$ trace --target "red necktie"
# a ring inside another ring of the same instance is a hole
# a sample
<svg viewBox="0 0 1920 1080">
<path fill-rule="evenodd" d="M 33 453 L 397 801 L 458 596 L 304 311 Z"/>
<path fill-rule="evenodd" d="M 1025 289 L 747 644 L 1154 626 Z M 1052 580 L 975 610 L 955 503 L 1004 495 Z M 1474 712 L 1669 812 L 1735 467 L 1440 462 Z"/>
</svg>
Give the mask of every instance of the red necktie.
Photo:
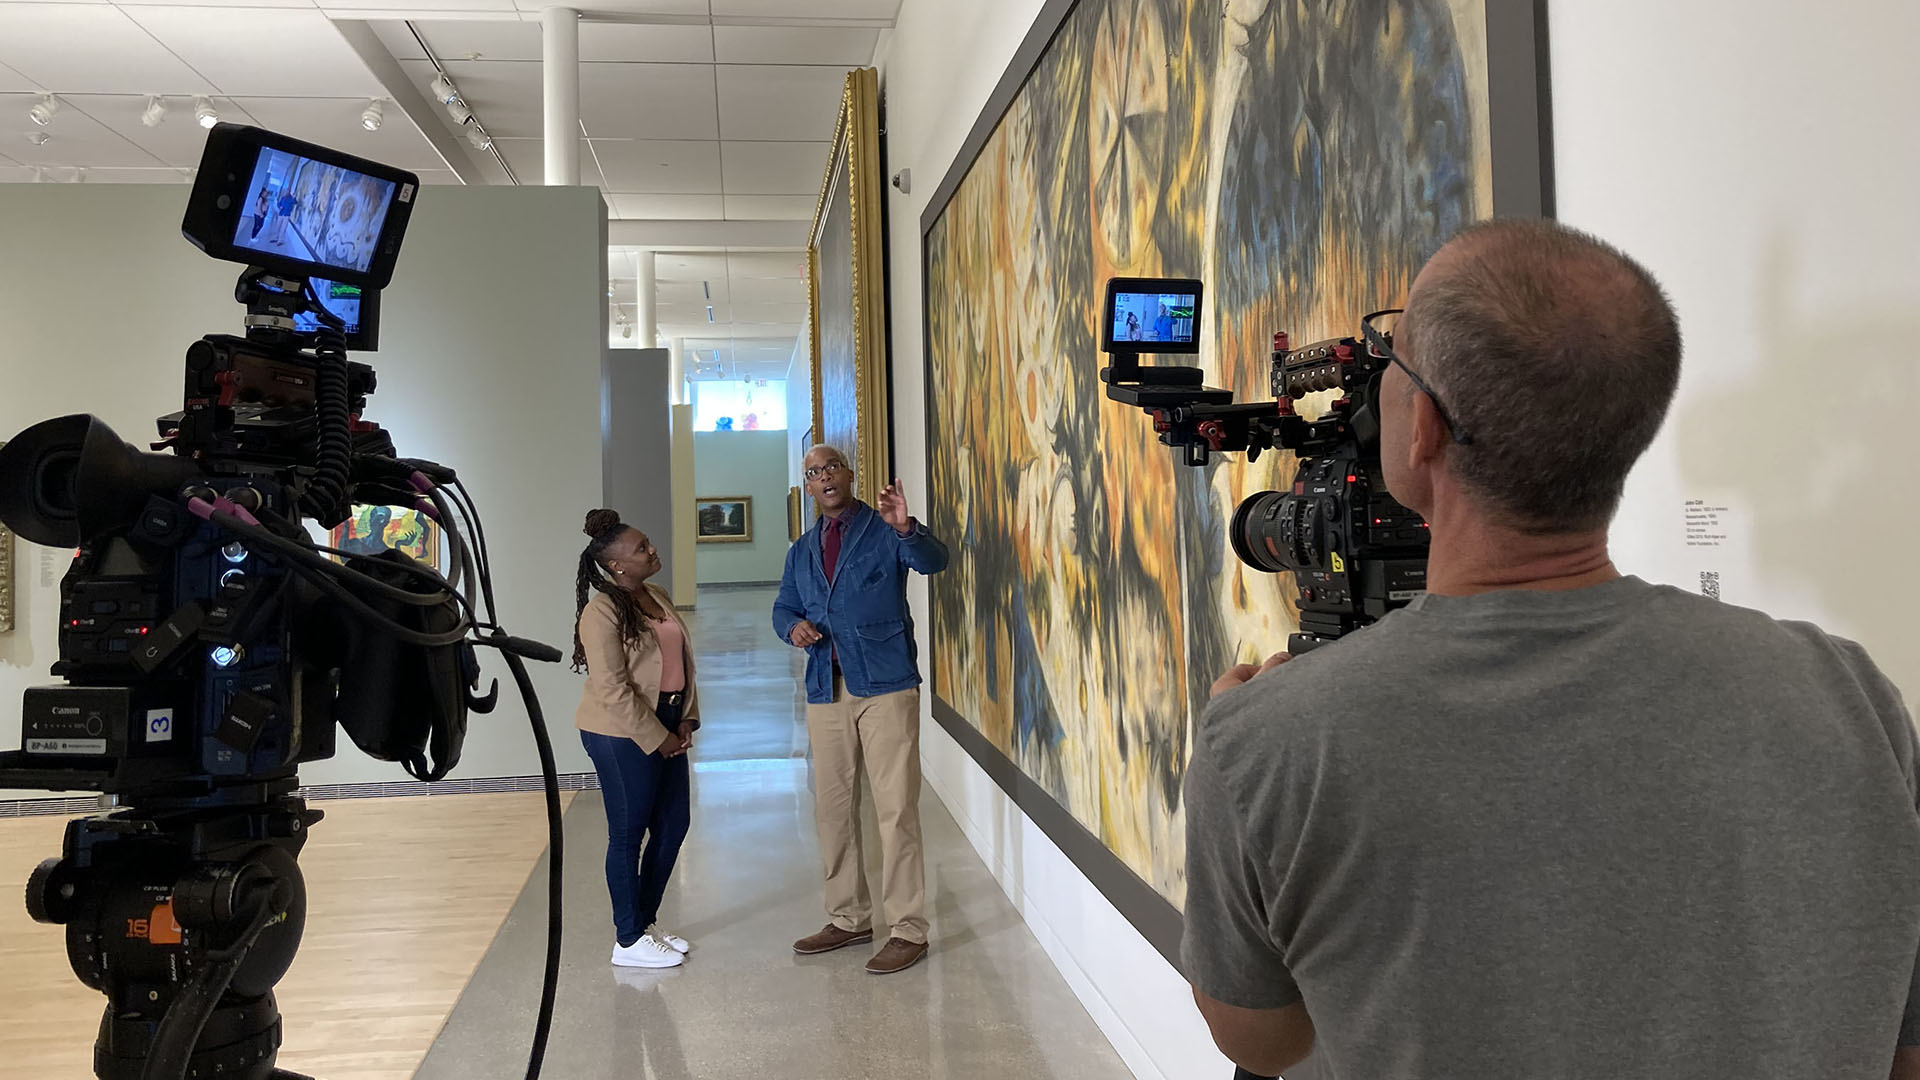
<svg viewBox="0 0 1920 1080">
<path fill-rule="evenodd" d="M 823 539 L 823 560 L 825 572 L 830 584 L 834 577 L 842 540 L 842 519 L 834 518 L 827 522 Z"/>
</svg>

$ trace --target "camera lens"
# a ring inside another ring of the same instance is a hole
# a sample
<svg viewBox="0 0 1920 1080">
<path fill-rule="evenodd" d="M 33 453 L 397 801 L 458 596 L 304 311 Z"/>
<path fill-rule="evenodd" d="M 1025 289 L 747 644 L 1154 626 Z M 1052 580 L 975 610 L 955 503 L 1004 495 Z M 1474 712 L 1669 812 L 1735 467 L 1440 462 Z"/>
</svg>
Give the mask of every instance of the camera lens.
<svg viewBox="0 0 1920 1080">
<path fill-rule="evenodd" d="M 1329 529 L 1333 516 L 1330 500 L 1323 496 L 1307 496 L 1271 491 L 1251 495 L 1238 506 L 1228 533 L 1236 555 L 1246 564 L 1268 573 L 1325 569 L 1332 538 Z"/>
</svg>

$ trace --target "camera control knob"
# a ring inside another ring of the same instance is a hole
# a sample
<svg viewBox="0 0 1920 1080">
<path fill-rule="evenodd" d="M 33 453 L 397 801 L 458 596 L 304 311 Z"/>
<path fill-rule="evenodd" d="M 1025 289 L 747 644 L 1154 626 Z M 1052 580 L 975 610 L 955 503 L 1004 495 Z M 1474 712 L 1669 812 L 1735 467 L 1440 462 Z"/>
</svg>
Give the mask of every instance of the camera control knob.
<svg viewBox="0 0 1920 1080">
<path fill-rule="evenodd" d="M 90 737 L 98 737 L 104 734 L 105 727 L 104 720 L 98 712 L 88 714 L 84 722 L 85 733 Z"/>
<path fill-rule="evenodd" d="M 34 921 L 44 924 L 66 924 L 73 913 L 78 891 L 76 870 L 62 859 L 46 859 L 31 873 L 26 891 L 26 905 L 28 913 Z"/>
</svg>

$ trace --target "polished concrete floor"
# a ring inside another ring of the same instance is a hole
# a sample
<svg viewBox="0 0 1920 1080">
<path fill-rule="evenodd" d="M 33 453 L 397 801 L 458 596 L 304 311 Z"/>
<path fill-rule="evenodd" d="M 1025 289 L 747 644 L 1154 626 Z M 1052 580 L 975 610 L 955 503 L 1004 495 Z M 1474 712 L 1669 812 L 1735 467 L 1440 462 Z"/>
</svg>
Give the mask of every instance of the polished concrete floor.
<svg viewBox="0 0 1920 1080">
<path fill-rule="evenodd" d="M 865 974 L 866 947 L 806 959 L 791 954 L 790 942 L 825 924 L 809 789 L 803 700 L 798 693 L 798 653 L 774 640 L 770 626 L 771 590 L 703 591 L 692 621 L 705 723 L 695 749 L 694 824 L 662 912 L 662 923 L 696 942 L 685 967 L 663 972 L 615 969 L 607 962 L 613 936 L 603 874 L 605 823 L 597 793 L 582 793 L 566 817 L 566 942 L 561 985 L 545 1075 L 568 1078 L 863 1080 L 867 1078 L 1119 1078 L 1128 1071 L 1061 978 L 937 798 L 922 792 L 933 952 L 913 970 L 884 978 Z M 534 873 L 417 1075 L 420 1080 L 521 1076 L 539 993 L 546 921 L 544 861 Z M 870 872 L 877 880 L 877 844 L 868 844 Z"/>
</svg>

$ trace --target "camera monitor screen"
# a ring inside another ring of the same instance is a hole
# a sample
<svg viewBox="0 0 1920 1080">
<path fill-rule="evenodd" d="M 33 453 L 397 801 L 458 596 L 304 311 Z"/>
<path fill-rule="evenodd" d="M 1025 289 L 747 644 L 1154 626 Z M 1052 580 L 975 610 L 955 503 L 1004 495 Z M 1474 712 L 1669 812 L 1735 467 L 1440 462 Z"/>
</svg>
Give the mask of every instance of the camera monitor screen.
<svg viewBox="0 0 1920 1080">
<path fill-rule="evenodd" d="M 347 348 L 354 352 L 376 352 L 378 344 L 379 291 L 313 277 L 309 282 L 323 307 L 343 321 Z M 308 312 L 295 316 L 296 329 L 304 333 L 315 332 L 320 326 L 318 317 Z"/>
<path fill-rule="evenodd" d="M 334 282 L 376 289 L 388 285 L 419 183 L 415 174 L 256 128 L 218 123 L 210 132 L 182 228 L 187 238 L 213 257 L 254 265 L 286 277 L 322 277 Z"/>
<path fill-rule="evenodd" d="M 1198 351 L 1198 328 L 1202 297 L 1202 283 L 1192 279 L 1133 279 L 1117 278 L 1109 280 L 1103 318 L 1103 350 L 1110 352 L 1145 352 L 1194 353 Z"/>
</svg>

